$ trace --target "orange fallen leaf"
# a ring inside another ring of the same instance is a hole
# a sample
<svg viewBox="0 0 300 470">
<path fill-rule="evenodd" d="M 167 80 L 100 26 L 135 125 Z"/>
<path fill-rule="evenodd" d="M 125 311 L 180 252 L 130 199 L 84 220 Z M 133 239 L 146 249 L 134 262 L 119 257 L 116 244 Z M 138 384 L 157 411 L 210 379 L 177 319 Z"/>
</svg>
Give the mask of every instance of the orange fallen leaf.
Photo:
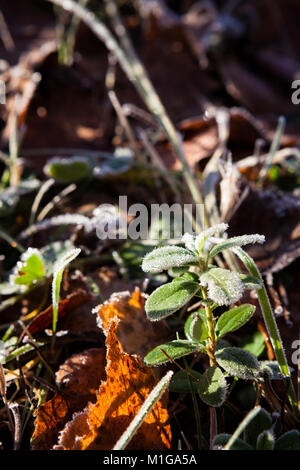
<svg viewBox="0 0 300 470">
<path fill-rule="evenodd" d="M 59 432 L 71 418 L 73 413 L 80 411 L 86 406 L 89 401 L 96 401 L 96 392 L 99 387 L 100 382 L 105 378 L 105 348 L 92 348 L 81 353 L 71 356 L 59 369 L 56 375 L 56 382 L 62 393 L 56 393 L 52 399 L 38 407 L 35 413 L 35 429 L 32 438 L 32 447 L 36 450 L 50 450 L 57 441 Z"/>
<path fill-rule="evenodd" d="M 111 450 L 139 410 L 147 397 L 157 383 L 151 368 L 143 366 L 138 357 L 122 352 L 116 333 L 119 321 L 115 318 L 106 329 L 107 364 L 106 369 L 107 380 L 101 384 L 95 404 L 89 404 L 83 412 L 75 415 L 72 421 L 68 423 L 60 434 L 59 443 L 54 449 L 59 450 Z M 165 392 L 149 414 L 129 444 L 128 449 L 135 450 L 154 450 L 171 448 L 171 429 L 168 423 L 167 400 L 167 395 Z"/>
<path fill-rule="evenodd" d="M 150 350 L 164 342 L 168 341 L 170 333 L 168 328 L 164 322 L 154 323 L 149 321 L 144 308 L 145 302 L 145 298 L 138 288 L 131 294 L 127 291 L 122 292 L 112 295 L 108 301 L 98 307 L 97 314 L 102 328 L 106 333 L 112 319 L 116 317 L 120 319 L 116 332 L 122 351 L 132 354 L 136 354 L 143 359 Z"/>
</svg>

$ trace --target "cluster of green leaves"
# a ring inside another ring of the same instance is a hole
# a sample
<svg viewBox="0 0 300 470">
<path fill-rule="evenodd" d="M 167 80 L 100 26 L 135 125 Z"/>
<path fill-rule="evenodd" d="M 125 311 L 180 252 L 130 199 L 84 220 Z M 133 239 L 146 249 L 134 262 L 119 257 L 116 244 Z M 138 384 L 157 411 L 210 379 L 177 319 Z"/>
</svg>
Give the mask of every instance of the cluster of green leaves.
<svg viewBox="0 0 300 470">
<path fill-rule="evenodd" d="M 300 432 L 296 430 L 292 430 L 284 433 L 280 437 L 276 438 L 276 419 L 274 423 L 271 414 L 262 408 L 261 408 L 257 415 L 253 418 L 244 431 L 243 438 L 236 438 L 229 450 L 300 450 Z M 222 449 L 228 443 L 232 436 L 229 434 L 218 434 L 214 440 L 214 449 Z"/>
<path fill-rule="evenodd" d="M 210 368 L 203 374 L 196 374 L 195 380 L 198 384 L 198 391 L 202 400 L 210 406 L 219 406 L 225 401 L 227 388 L 226 375 L 248 380 L 260 380 L 265 370 L 263 366 L 251 352 L 241 348 L 228 346 L 223 338 L 226 334 L 236 331 L 248 322 L 254 314 L 255 308 L 252 304 L 244 304 L 227 310 L 216 319 L 213 311 L 220 306 L 228 306 L 240 300 L 245 289 L 259 289 L 262 281 L 258 278 L 218 267 L 213 264 L 214 257 L 223 251 L 256 242 L 263 243 L 264 237 L 260 235 L 248 235 L 230 238 L 219 238 L 215 235 L 225 233 L 227 224 L 219 224 L 204 231 L 196 237 L 189 234 L 184 234 L 183 241 L 186 247 L 169 245 L 155 249 L 143 258 L 142 268 L 145 272 L 159 273 L 167 269 L 169 275 L 173 277 L 172 281 L 157 288 L 148 298 L 145 306 L 147 315 L 151 321 L 158 321 L 181 309 L 196 296 L 203 303 L 203 308 L 189 315 L 184 326 L 185 339 L 177 339 L 157 347 L 148 353 L 144 359 L 146 365 L 155 366 L 197 352 L 207 353 L 210 357 Z M 185 382 L 181 372 L 173 377 L 172 388 L 177 388 Z"/>
<path fill-rule="evenodd" d="M 69 241 L 65 241 L 63 242 L 54 242 L 41 249 L 33 248 L 29 247 L 21 256 L 20 259 L 12 270 L 7 279 L 0 284 L 0 295 L 6 295 L 19 294 L 26 293 L 31 288 L 37 285 L 53 275 L 56 261 L 61 258 L 65 254 L 74 248 L 73 244 Z"/>
</svg>

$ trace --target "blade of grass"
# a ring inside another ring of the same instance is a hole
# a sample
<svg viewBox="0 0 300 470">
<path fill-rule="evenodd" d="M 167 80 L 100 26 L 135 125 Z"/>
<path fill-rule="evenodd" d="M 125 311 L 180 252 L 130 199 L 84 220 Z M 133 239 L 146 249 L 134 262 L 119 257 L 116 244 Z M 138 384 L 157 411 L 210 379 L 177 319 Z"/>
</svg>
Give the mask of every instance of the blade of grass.
<svg viewBox="0 0 300 470">
<path fill-rule="evenodd" d="M 53 333 L 53 337 L 52 345 L 54 345 L 54 340 L 56 331 L 58 315 L 58 311 L 60 294 L 60 290 L 62 279 L 63 273 L 67 265 L 78 256 L 82 249 L 77 249 L 72 250 L 67 253 L 57 261 L 54 270 L 52 286 L 52 295 L 53 317 L 53 322 L 52 327 Z"/>
<path fill-rule="evenodd" d="M 270 151 L 266 158 L 265 163 L 260 172 L 258 182 L 258 186 L 261 187 L 264 181 L 273 162 L 274 157 L 280 145 L 280 140 L 284 130 L 286 122 L 285 117 L 281 116 L 278 121 L 278 124 L 276 132 L 271 146 Z"/>
<path fill-rule="evenodd" d="M 269 334 L 273 349 L 281 371 L 284 376 L 290 377 L 290 371 L 285 354 L 281 338 L 270 303 L 264 283 L 262 283 L 262 287 L 256 291 L 257 293 L 265 324 Z M 261 281 L 263 281 L 262 277 L 253 259 L 241 248 L 237 247 L 232 250 L 241 260 L 251 275 L 252 275 Z M 299 416 L 296 396 L 292 381 L 290 381 L 290 385 L 288 393 L 290 403 L 296 415 Z"/>
<path fill-rule="evenodd" d="M 224 450 L 230 450 L 232 446 L 236 440 L 248 425 L 255 417 L 260 411 L 262 407 L 258 406 L 257 406 L 250 411 L 239 425 L 223 449 Z"/>
<path fill-rule="evenodd" d="M 168 371 L 151 392 L 141 407 L 139 411 L 126 430 L 122 435 L 115 445 L 113 450 L 122 450 L 126 447 L 133 437 L 147 416 L 151 411 L 162 395 L 168 386 L 173 375 L 173 371 Z"/>
</svg>

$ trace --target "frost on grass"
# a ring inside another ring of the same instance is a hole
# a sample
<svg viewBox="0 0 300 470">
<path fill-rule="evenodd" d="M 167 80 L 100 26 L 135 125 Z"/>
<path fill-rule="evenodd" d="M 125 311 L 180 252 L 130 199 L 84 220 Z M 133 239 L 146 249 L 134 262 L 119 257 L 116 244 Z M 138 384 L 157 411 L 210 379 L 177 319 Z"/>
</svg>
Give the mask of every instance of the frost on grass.
<svg viewBox="0 0 300 470">
<path fill-rule="evenodd" d="M 232 304 L 236 302 L 242 297 L 244 290 L 244 286 L 238 274 L 221 268 L 213 268 L 208 271 L 202 274 L 200 278 L 201 284 L 208 287 L 208 295 L 210 299 L 211 299 L 219 305 L 228 305 Z"/>
</svg>

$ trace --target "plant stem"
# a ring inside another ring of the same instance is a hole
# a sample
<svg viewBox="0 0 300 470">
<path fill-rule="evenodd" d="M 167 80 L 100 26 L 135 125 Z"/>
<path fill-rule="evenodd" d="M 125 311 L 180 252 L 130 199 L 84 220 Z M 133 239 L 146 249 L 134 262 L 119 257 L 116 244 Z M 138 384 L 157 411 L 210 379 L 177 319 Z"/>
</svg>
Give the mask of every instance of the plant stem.
<svg viewBox="0 0 300 470">
<path fill-rule="evenodd" d="M 199 451 L 202 447 L 202 436 L 201 421 L 200 417 L 199 408 L 195 391 L 194 384 L 189 374 L 188 376 L 189 384 L 191 392 L 194 410 L 197 430 L 198 446 Z M 188 373 L 190 370 L 186 358 L 183 358 L 183 360 L 185 367 Z"/>
<path fill-rule="evenodd" d="M 264 283 L 263 283 L 261 288 L 257 290 L 257 293 L 264 321 L 268 331 L 273 349 L 281 371 L 284 376 L 290 377 L 290 371 L 285 354 L 281 338 L 270 303 Z M 253 259 L 241 248 L 237 247 L 232 250 L 242 261 L 250 273 L 252 275 L 263 282 L 262 276 Z M 299 416 L 296 396 L 292 381 L 291 380 L 288 392 L 289 401 L 296 415 Z"/>
<path fill-rule="evenodd" d="M 209 358 L 210 362 L 210 366 L 212 366 L 216 365 L 215 353 L 217 340 L 215 332 L 214 316 L 210 306 L 207 302 L 205 305 L 205 309 L 207 321 L 208 331 L 209 341 L 209 345 L 207 349 L 207 351 Z M 207 295 L 205 287 L 201 287 L 202 295 L 204 300 L 207 300 Z"/>
</svg>

